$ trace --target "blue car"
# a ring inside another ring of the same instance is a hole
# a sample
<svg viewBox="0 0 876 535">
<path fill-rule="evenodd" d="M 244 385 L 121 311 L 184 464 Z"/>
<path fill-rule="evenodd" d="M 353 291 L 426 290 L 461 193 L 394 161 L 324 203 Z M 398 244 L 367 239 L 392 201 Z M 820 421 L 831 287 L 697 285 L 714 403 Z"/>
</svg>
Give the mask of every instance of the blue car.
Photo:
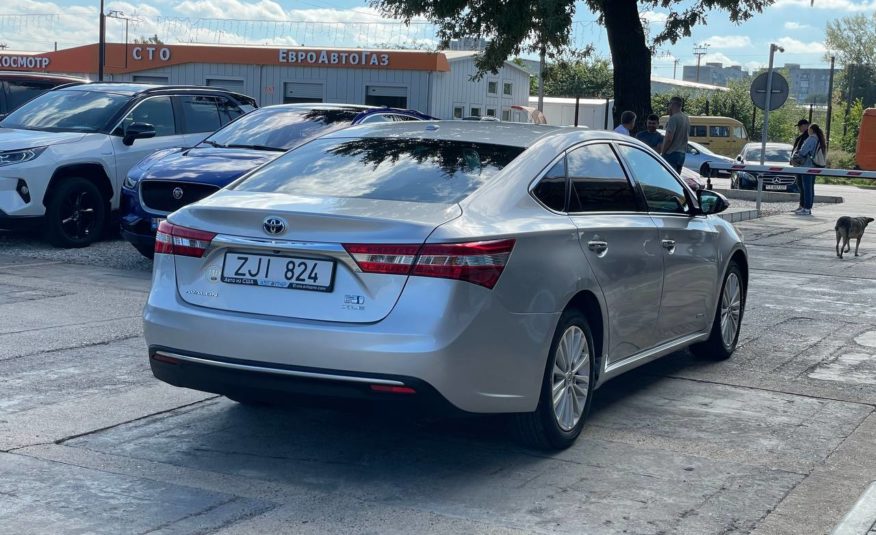
<svg viewBox="0 0 876 535">
<path fill-rule="evenodd" d="M 194 147 L 161 150 L 144 159 L 128 173 L 121 194 L 121 235 L 146 257 L 152 258 L 157 224 L 170 213 L 186 205 L 203 199 L 255 168 L 276 158 L 285 152 L 317 136 L 354 125 L 377 122 L 431 120 L 429 116 L 410 110 L 352 105 L 326 104 L 290 104 L 260 108 L 225 126 Z"/>
</svg>

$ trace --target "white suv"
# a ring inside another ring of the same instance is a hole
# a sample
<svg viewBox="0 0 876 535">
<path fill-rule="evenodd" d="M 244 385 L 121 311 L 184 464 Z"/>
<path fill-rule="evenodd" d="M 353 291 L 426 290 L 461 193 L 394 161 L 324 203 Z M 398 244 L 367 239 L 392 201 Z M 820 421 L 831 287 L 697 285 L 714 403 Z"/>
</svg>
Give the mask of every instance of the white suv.
<svg viewBox="0 0 876 535">
<path fill-rule="evenodd" d="M 249 97 L 217 88 L 185 86 L 159 86 L 123 83 L 94 83 L 62 88 L 45 93 L 19 108 L 0 122 L 0 228 L 8 229 L 41 225 L 48 240 L 58 247 L 83 247 L 100 238 L 119 205 L 121 188 L 128 171 L 143 158 L 160 149 L 194 145 L 225 124 L 255 108 L 255 101 Z"/>
</svg>

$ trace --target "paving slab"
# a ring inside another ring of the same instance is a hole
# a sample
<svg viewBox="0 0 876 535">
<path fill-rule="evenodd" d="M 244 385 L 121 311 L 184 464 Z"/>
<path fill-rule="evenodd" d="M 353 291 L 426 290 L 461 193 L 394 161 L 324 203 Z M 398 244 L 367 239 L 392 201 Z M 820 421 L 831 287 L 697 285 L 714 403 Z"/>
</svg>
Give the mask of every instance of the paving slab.
<svg viewBox="0 0 876 535">
<path fill-rule="evenodd" d="M 208 532 L 271 509 L 275 504 L 177 485 L 156 482 L 148 479 L 127 477 L 10 454 L 0 454 L 0 523 L 0 534 L 8 535 L 62 533 L 68 534 L 87 533 L 101 534 L 138 533 L 188 534 Z"/>
</svg>

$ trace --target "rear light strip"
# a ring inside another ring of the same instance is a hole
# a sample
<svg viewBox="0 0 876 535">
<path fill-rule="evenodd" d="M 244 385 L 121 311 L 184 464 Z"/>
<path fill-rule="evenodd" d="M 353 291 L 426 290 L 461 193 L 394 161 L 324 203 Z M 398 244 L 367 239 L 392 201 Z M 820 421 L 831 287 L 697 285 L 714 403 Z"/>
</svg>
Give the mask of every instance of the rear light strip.
<svg viewBox="0 0 876 535">
<path fill-rule="evenodd" d="M 372 273 L 395 274 L 442 278 L 465 281 L 492 289 L 498 282 L 515 244 L 515 239 L 448 244 L 406 245 L 364 244 L 344 244 L 345 248 L 355 260 L 364 273 Z"/>
<path fill-rule="evenodd" d="M 201 258 L 217 234 L 174 225 L 165 220 L 160 223 L 157 232 L 154 253 Z"/>
</svg>

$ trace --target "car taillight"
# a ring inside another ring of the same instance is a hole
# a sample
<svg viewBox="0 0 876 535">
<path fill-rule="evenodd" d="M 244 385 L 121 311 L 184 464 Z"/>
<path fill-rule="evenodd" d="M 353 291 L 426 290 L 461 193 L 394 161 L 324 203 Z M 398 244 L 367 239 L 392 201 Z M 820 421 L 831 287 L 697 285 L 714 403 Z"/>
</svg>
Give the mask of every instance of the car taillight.
<svg viewBox="0 0 876 535">
<path fill-rule="evenodd" d="M 363 272 L 370 273 L 398 274 L 405 275 L 409 274 L 420 245 L 395 245 L 345 244 L 344 246 L 348 253 L 352 256 Z"/>
<path fill-rule="evenodd" d="M 155 243 L 155 253 L 201 258 L 216 234 L 175 225 L 163 220 L 159 225 Z"/>
<path fill-rule="evenodd" d="M 466 281 L 492 289 L 498 281 L 514 246 L 516 240 L 506 240 L 444 244 L 410 245 L 344 244 L 345 248 L 353 257 L 363 272 L 420 276 L 452 279 Z"/>
<path fill-rule="evenodd" d="M 427 244 L 422 247 L 413 270 L 413 275 L 420 276 L 445 278 L 466 281 L 492 289 L 496 284 L 504 269 L 515 243 L 513 239 L 506 240 L 452 244 Z"/>
</svg>

